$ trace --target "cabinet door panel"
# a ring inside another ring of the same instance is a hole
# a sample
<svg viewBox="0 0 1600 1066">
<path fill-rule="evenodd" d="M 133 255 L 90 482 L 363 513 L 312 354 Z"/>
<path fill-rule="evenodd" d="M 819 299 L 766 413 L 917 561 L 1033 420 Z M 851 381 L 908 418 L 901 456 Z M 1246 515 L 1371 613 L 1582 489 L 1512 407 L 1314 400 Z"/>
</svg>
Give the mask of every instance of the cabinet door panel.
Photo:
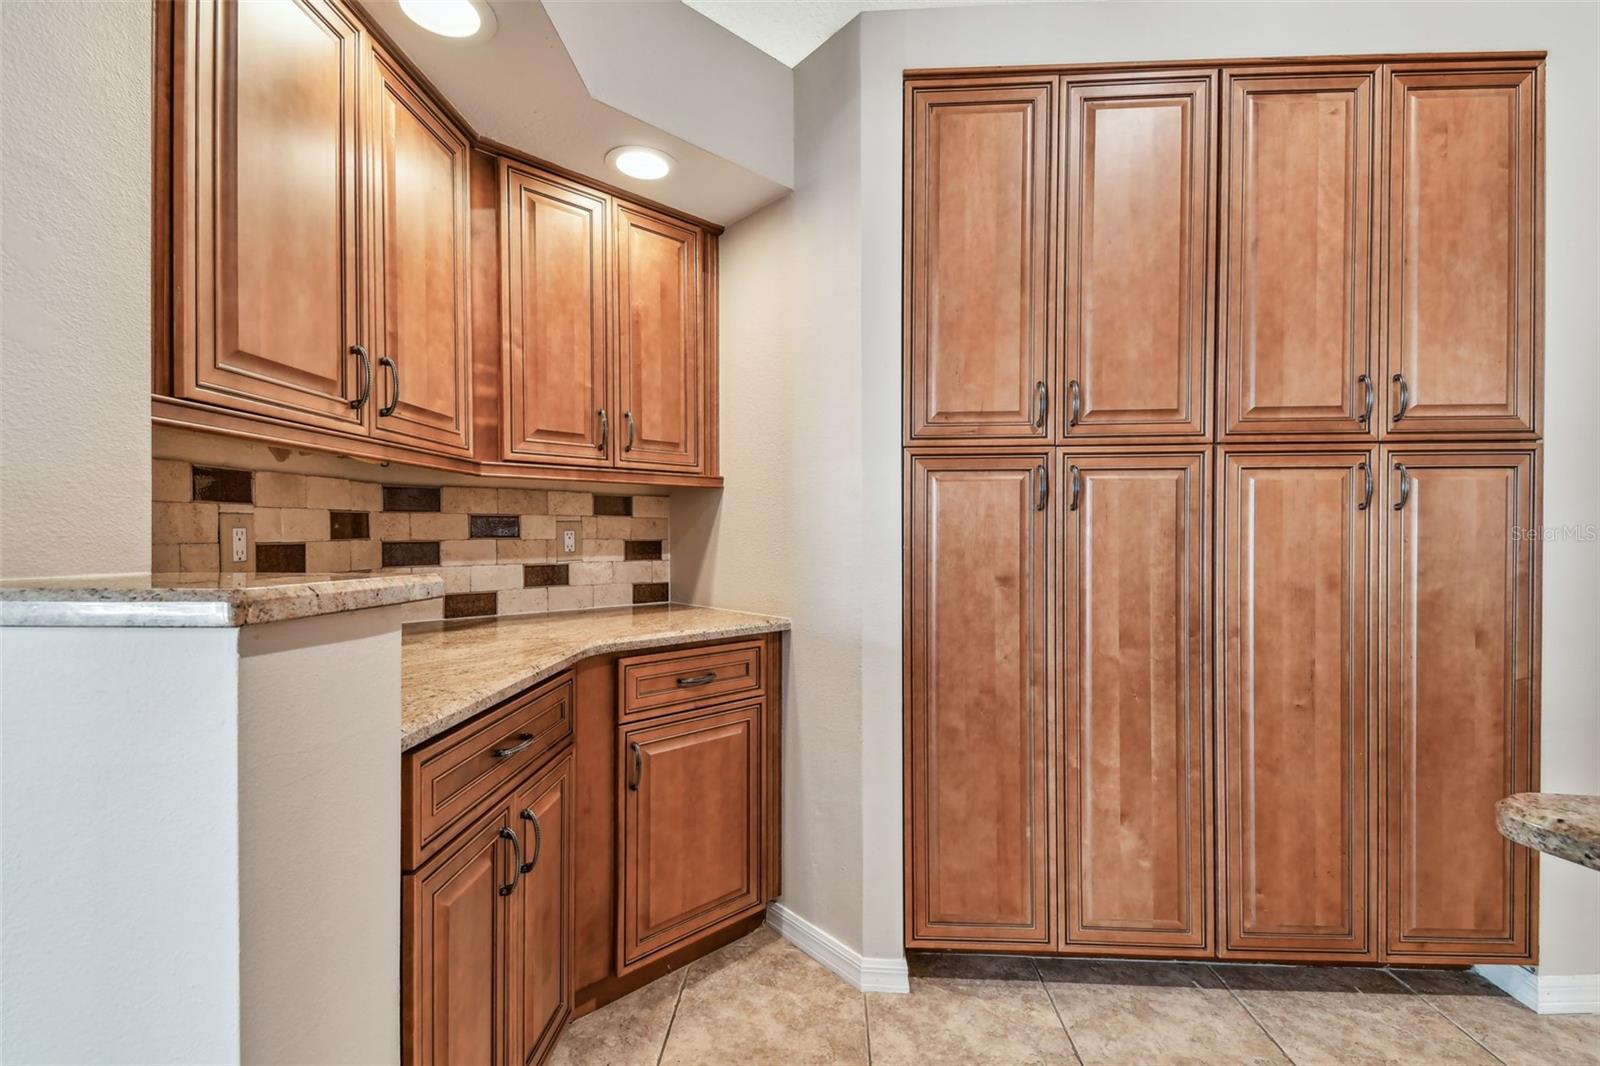
<svg viewBox="0 0 1600 1066">
<path fill-rule="evenodd" d="M 1536 68 L 1456 71 L 1396 70 L 1390 83 L 1389 286 L 1388 373 L 1403 375 L 1409 402 L 1402 416 L 1399 382 L 1387 381 L 1388 434 L 1459 432 L 1530 433 L 1536 426 L 1538 267 L 1535 258 L 1538 194 Z"/>
<path fill-rule="evenodd" d="M 1219 738 L 1225 902 L 1223 954 L 1324 953 L 1337 957 L 1375 959 L 1375 789 L 1371 582 L 1375 537 L 1367 495 L 1371 457 L 1366 451 L 1250 453 L 1226 450 L 1219 527 L 1222 587 L 1219 591 Z"/>
<path fill-rule="evenodd" d="M 502 247 L 504 344 L 502 415 L 505 459 L 592 466 L 610 465 L 614 451 L 601 424 L 615 414 L 608 409 L 609 353 L 605 282 L 607 201 L 573 186 L 505 162 L 501 170 L 503 213 Z"/>
<path fill-rule="evenodd" d="M 760 866 L 762 704 L 754 703 L 718 713 L 619 730 L 620 802 L 622 857 L 620 868 L 621 922 L 618 973 L 627 973 L 696 934 L 709 931 L 761 907 Z"/>
<path fill-rule="evenodd" d="M 1498 835 L 1493 814 L 1497 799 L 1534 788 L 1535 624 L 1534 454 L 1530 452 L 1421 452 L 1389 449 L 1387 490 L 1398 504 L 1403 466 L 1406 483 L 1404 507 L 1386 510 L 1387 771 L 1388 949 L 1391 957 L 1451 955 L 1528 957 L 1532 946 L 1533 855 Z"/>
<path fill-rule="evenodd" d="M 176 105 L 185 117 L 173 175 L 177 208 L 175 282 L 175 384 L 178 395 L 330 429 L 365 433 L 365 411 L 350 407 L 361 387 L 360 363 L 350 350 L 357 340 L 357 95 L 364 65 L 362 35 L 352 15 L 331 0 L 292 0 L 280 3 L 213 3 L 202 0 L 185 7 Z"/>
<path fill-rule="evenodd" d="M 427 448 L 466 452 L 470 436 L 469 146 L 465 137 L 383 53 L 375 52 L 377 70 L 374 107 L 377 135 L 369 161 L 373 194 L 374 330 L 367 345 L 374 360 L 386 357 L 397 365 L 392 375 L 379 366 L 374 386 L 374 435 Z"/>
<path fill-rule="evenodd" d="M 640 468 L 696 468 L 701 461 L 705 386 L 699 291 L 701 247 L 699 231 L 661 215 L 619 202 L 615 207 L 618 399 L 623 416 L 617 465 Z"/>
<path fill-rule="evenodd" d="M 1163 79 L 1120 78 L 1066 83 L 1064 113 L 1066 156 L 1066 356 L 1068 392 L 1060 408 L 1068 437 L 1132 435 L 1202 436 L 1205 432 L 1211 344 L 1211 307 L 1214 248 L 1212 187 L 1216 156 L 1214 97 L 1216 75 L 1176 73 Z"/>
<path fill-rule="evenodd" d="M 514 1010 L 519 1062 L 539 1062 L 554 1044 L 573 1007 L 574 839 L 573 755 L 569 752 L 513 796 L 512 809 L 522 841 L 522 853 L 531 868 L 520 875 L 520 883 L 513 897 L 514 918 L 513 951 L 520 981 Z"/>
<path fill-rule="evenodd" d="M 1050 353 L 1049 293 L 1051 84 L 1035 82 L 984 88 L 914 88 L 908 98 L 911 144 L 907 198 L 908 437 L 914 439 L 1049 438 L 1048 417 L 1040 417 L 1041 392 L 1053 387 Z"/>
<path fill-rule="evenodd" d="M 1131 455 L 1067 452 L 1059 485 L 1066 512 L 1065 710 L 1067 725 L 1067 942 L 1131 947 L 1206 948 L 1209 944 L 1212 889 L 1208 687 L 1205 680 L 1209 502 L 1205 472 L 1207 454 Z"/>
<path fill-rule="evenodd" d="M 1375 67 L 1315 71 L 1225 72 L 1224 216 L 1227 228 L 1222 295 L 1225 430 L 1230 433 L 1373 434 L 1373 416 L 1366 408 L 1366 396 L 1377 397 L 1373 237 Z"/>
<path fill-rule="evenodd" d="M 958 458 L 909 456 L 909 541 L 911 552 L 907 767 L 909 940 L 916 943 L 1051 942 L 1052 783 L 1049 772 L 1047 613 L 1049 508 L 1040 497 L 1050 455 L 1039 452 L 1018 455 Z"/>
</svg>

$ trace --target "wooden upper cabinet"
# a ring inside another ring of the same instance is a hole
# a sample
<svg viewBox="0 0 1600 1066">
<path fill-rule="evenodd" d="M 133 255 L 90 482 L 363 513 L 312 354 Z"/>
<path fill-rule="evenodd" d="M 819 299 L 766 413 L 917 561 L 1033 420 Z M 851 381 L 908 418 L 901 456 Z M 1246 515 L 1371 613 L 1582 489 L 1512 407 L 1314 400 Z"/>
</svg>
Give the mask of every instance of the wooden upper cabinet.
<svg viewBox="0 0 1600 1066">
<path fill-rule="evenodd" d="M 1376 773 L 1373 566 L 1376 544 L 1371 453 L 1361 449 L 1266 453 L 1223 450 L 1224 471 L 1218 516 L 1220 552 L 1218 602 L 1219 854 L 1223 865 L 1221 954 L 1376 959 Z"/>
<path fill-rule="evenodd" d="M 1052 943 L 1054 823 L 1047 611 L 1050 515 L 1048 451 L 1021 454 L 965 457 L 911 456 L 907 458 L 910 585 L 907 616 L 909 672 L 906 802 L 907 946 L 980 946 L 986 942 L 1042 945 Z"/>
<path fill-rule="evenodd" d="M 568 183 L 503 160 L 501 165 L 503 354 L 502 409 L 504 459 L 610 466 L 620 419 L 610 407 L 610 358 L 605 279 L 608 200 Z"/>
<path fill-rule="evenodd" d="M 1458 69 L 1392 67 L 1389 86 L 1388 297 L 1389 313 L 1384 411 L 1387 435 L 1459 433 L 1531 434 L 1538 426 L 1540 265 L 1537 233 L 1540 211 L 1539 67 L 1531 65 L 1467 64 Z"/>
<path fill-rule="evenodd" d="M 1213 175 L 1216 163 L 1215 72 L 1175 71 L 1159 75 L 1122 75 L 1064 80 L 1062 120 L 1065 155 L 1065 393 L 1057 408 L 1067 437 L 1118 436 L 1203 437 L 1208 430 L 1214 243 Z"/>
<path fill-rule="evenodd" d="M 1387 690 L 1384 715 L 1387 759 L 1387 950 L 1391 959 L 1449 962 L 1450 956 L 1528 958 L 1533 948 L 1534 854 L 1500 836 L 1495 827 L 1495 801 L 1536 787 L 1535 755 L 1538 694 L 1535 669 L 1537 613 L 1535 454 L 1531 451 L 1441 450 L 1385 449 L 1388 505 L 1385 509 Z"/>
<path fill-rule="evenodd" d="M 1224 70 L 1223 216 L 1226 228 L 1220 317 L 1224 431 L 1230 434 L 1376 434 L 1378 332 L 1374 243 L 1376 66 Z"/>
<path fill-rule="evenodd" d="M 1209 950 L 1212 912 L 1209 688 L 1207 664 L 1210 511 L 1204 450 L 1160 455 L 1068 452 L 1064 454 L 1058 499 L 1066 517 L 1064 710 L 1067 724 L 1066 860 L 1067 945 L 1098 944 L 1123 950 L 1156 949 L 1165 952 Z"/>
<path fill-rule="evenodd" d="M 702 438 L 706 412 L 701 280 L 702 231 L 657 212 L 618 201 L 614 212 L 617 369 L 617 403 L 620 413 L 617 465 L 638 468 L 697 468 L 702 462 Z"/>
<path fill-rule="evenodd" d="M 180 134 L 174 153 L 174 389 L 177 396 L 331 429 L 365 433 L 366 408 L 352 407 L 364 388 L 361 361 L 351 352 L 358 339 L 358 100 L 365 67 L 363 34 L 350 12 L 331 0 L 288 0 L 278 3 L 225 3 L 197 0 L 182 7 L 176 36 L 174 109 Z"/>
<path fill-rule="evenodd" d="M 372 283 L 374 329 L 365 338 L 376 373 L 372 398 L 374 435 L 429 447 L 466 452 L 470 444 L 471 400 L 469 207 L 470 147 L 465 135 L 415 86 L 387 54 L 375 49 L 376 79 L 369 174 L 373 202 Z"/>
<path fill-rule="evenodd" d="M 511 1015 L 518 1063 L 540 1063 L 558 1037 L 574 1006 L 574 756 L 570 751 L 520 789 L 512 798 L 511 809 L 521 841 L 522 868 L 518 888 L 511 898 L 513 911 L 511 954 L 519 982 Z"/>
<path fill-rule="evenodd" d="M 1055 387 L 1051 348 L 1050 234 L 1052 81 L 1031 80 L 986 87 L 910 87 L 907 98 L 909 149 L 906 203 L 906 436 L 908 440 L 1042 439 L 1051 437 L 1047 407 Z"/>
</svg>

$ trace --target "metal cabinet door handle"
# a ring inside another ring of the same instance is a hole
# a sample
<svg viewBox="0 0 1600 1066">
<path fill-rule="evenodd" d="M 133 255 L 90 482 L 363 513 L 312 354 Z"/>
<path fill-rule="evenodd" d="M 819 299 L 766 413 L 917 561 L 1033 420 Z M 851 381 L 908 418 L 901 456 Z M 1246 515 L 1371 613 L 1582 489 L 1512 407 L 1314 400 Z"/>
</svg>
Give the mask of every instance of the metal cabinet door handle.
<svg viewBox="0 0 1600 1066">
<path fill-rule="evenodd" d="M 520 843 L 515 832 L 510 828 L 502 826 L 498 832 L 498 836 L 511 842 L 513 853 L 512 878 L 510 882 L 499 887 L 498 891 L 499 895 L 504 896 L 510 895 L 515 889 L 523 869 L 521 859 Z"/>
<path fill-rule="evenodd" d="M 1393 417 L 1393 421 L 1397 423 L 1402 419 L 1409 409 L 1411 403 L 1411 399 L 1409 387 L 1402 373 L 1396 372 L 1391 380 L 1399 386 L 1399 405 Z"/>
<path fill-rule="evenodd" d="M 625 411 L 624 415 L 626 434 L 624 452 L 632 452 L 635 441 L 635 426 L 633 417 L 630 411 Z"/>
<path fill-rule="evenodd" d="M 1069 416 L 1068 423 L 1069 427 L 1078 425 L 1082 410 L 1081 387 L 1078 381 L 1075 379 L 1068 382 L 1069 394 Z"/>
<path fill-rule="evenodd" d="M 1375 390 L 1370 376 L 1364 373 L 1357 377 L 1357 383 L 1362 386 L 1364 391 L 1363 400 L 1363 410 L 1357 417 L 1357 421 L 1364 425 L 1369 422 L 1375 403 Z"/>
<path fill-rule="evenodd" d="M 1082 485 L 1081 470 L 1077 465 L 1070 465 L 1069 470 L 1071 479 L 1069 511 L 1076 511 L 1079 506 Z"/>
<path fill-rule="evenodd" d="M 505 758 L 518 753 L 530 747 L 535 742 L 535 735 L 531 733 L 523 733 L 518 735 L 518 743 L 509 747 L 494 749 L 492 753 L 496 758 Z"/>
<path fill-rule="evenodd" d="M 719 677 L 715 671 L 700 675 L 685 677 L 680 677 L 675 681 L 678 687 L 698 687 L 715 681 Z"/>
<path fill-rule="evenodd" d="M 350 347 L 350 352 L 358 358 L 360 365 L 359 391 L 357 397 L 349 402 L 350 409 L 359 411 L 369 401 L 373 374 L 370 355 L 362 345 L 356 344 Z"/>
<path fill-rule="evenodd" d="M 1036 384 L 1036 411 L 1034 425 L 1038 428 L 1044 428 L 1047 422 L 1048 412 L 1048 392 L 1045 382 L 1039 380 Z"/>
<path fill-rule="evenodd" d="M 1374 483 L 1372 473 L 1368 462 L 1364 460 L 1358 464 L 1358 468 L 1365 476 L 1364 495 L 1358 506 L 1358 510 L 1367 510 L 1372 500 L 1374 489 Z"/>
<path fill-rule="evenodd" d="M 641 746 L 636 742 L 632 742 L 629 746 L 632 756 L 632 771 L 629 777 L 628 786 L 629 790 L 637 792 L 642 781 L 643 766 Z"/>
<path fill-rule="evenodd" d="M 378 410 L 379 415 L 383 417 L 391 416 L 397 408 L 400 401 L 401 380 L 397 365 L 388 355 L 381 355 L 378 360 L 380 366 L 388 369 L 393 385 L 392 399 Z"/>
<path fill-rule="evenodd" d="M 537 816 L 528 808 L 523 808 L 520 815 L 522 819 L 531 823 L 533 830 L 533 840 L 532 857 L 526 862 L 520 864 L 519 869 L 522 874 L 526 874 L 532 871 L 538 863 L 542 850 L 542 826 Z"/>
<path fill-rule="evenodd" d="M 1036 511 L 1042 511 L 1046 508 L 1049 492 L 1048 469 L 1043 463 L 1035 468 L 1036 499 L 1035 505 Z"/>
<path fill-rule="evenodd" d="M 607 410 L 603 408 L 598 411 L 600 431 L 598 449 L 600 452 L 606 452 L 609 441 L 609 420 Z"/>
<path fill-rule="evenodd" d="M 1396 470 L 1400 479 L 1398 500 L 1393 505 L 1393 509 L 1398 512 L 1405 507 L 1408 501 L 1411 489 L 1411 478 L 1408 470 L 1403 463 L 1396 463 Z"/>
</svg>

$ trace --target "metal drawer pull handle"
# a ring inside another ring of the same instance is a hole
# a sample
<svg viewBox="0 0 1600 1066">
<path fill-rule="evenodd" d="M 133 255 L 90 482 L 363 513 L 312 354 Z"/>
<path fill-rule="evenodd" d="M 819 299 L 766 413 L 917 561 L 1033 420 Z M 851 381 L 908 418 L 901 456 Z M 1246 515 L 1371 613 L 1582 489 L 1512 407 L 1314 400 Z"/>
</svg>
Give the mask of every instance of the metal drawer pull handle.
<svg viewBox="0 0 1600 1066">
<path fill-rule="evenodd" d="M 515 832 L 510 828 L 502 826 L 498 832 L 498 836 L 511 842 L 513 853 L 512 879 L 508 884 L 500 886 L 498 890 L 499 895 L 504 896 L 510 895 L 515 888 L 523 869 L 521 859 L 520 843 Z"/>
<path fill-rule="evenodd" d="M 1048 468 L 1041 463 L 1035 470 L 1037 492 L 1035 506 L 1037 511 L 1044 511 L 1047 505 L 1049 490 Z"/>
<path fill-rule="evenodd" d="M 700 675 L 685 677 L 679 677 L 675 683 L 680 687 L 696 687 L 714 682 L 719 677 L 715 671 Z"/>
<path fill-rule="evenodd" d="M 1082 411 L 1081 387 L 1078 381 L 1075 379 L 1068 382 L 1070 400 L 1069 417 L 1068 423 L 1069 427 L 1078 425 Z"/>
<path fill-rule="evenodd" d="M 382 355 L 378 361 L 379 365 L 388 369 L 393 383 L 393 392 L 392 397 L 379 411 L 379 415 L 385 417 L 392 416 L 400 403 L 401 389 L 401 383 L 399 371 L 396 363 L 388 355 Z"/>
<path fill-rule="evenodd" d="M 1396 469 L 1400 479 L 1399 499 L 1393 505 L 1393 509 L 1398 512 L 1405 507 L 1408 501 L 1411 489 L 1411 480 L 1409 472 L 1403 463 L 1396 463 Z"/>
<path fill-rule="evenodd" d="M 1048 394 L 1046 385 L 1042 380 L 1036 383 L 1036 415 L 1034 424 L 1038 428 L 1042 428 L 1046 425 L 1048 414 Z"/>
<path fill-rule="evenodd" d="M 1363 387 L 1364 393 L 1362 413 L 1358 415 L 1357 421 L 1362 424 L 1367 424 L 1373 411 L 1375 400 L 1374 386 L 1369 375 L 1363 373 L 1357 377 L 1357 383 Z"/>
<path fill-rule="evenodd" d="M 633 451 L 635 440 L 635 426 L 633 417 L 630 411 L 625 411 L 624 416 L 626 432 L 626 437 L 624 451 L 629 452 Z"/>
<path fill-rule="evenodd" d="M 1081 470 L 1077 465 L 1071 465 L 1069 469 L 1071 477 L 1071 489 L 1069 507 L 1069 511 L 1076 511 L 1079 506 L 1082 485 Z"/>
<path fill-rule="evenodd" d="M 606 409 L 601 408 L 598 412 L 600 431 L 598 450 L 602 452 L 606 451 L 609 441 L 609 419 Z"/>
<path fill-rule="evenodd" d="M 530 873 L 538 863 L 542 850 L 542 826 L 536 815 L 528 807 L 521 810 L 521 819 L 531 822 L 533 829 L 533 843 L 532 856 L 530 860 L 520 865 L 519 869 L 522 874 Z"/>
<path fill-rule="evenodd" d="M 1411 402 L 1410 391 L 1402 373 L 1396 372 L 1391 380 L 1399 386 L 1399 405 L 1392 420 L 1397 423 L 1402 419 L 1409 409 Z"/>
<path fill-rule="evenodd" d="M 492 754 L 497 758 L 505 758 L 525 750 L 533 744 L 535 739 L 534 733 L 521 733 L 518 738 L 518 743 L 510 747 L 494 749 Z"/>
<path fill-rule="evenodd" d="M 1374 484 L 1371 470 L 1369 464 L 1364 460 L 1358 464 L 1358 468 L 1365 476 L 1364 497 L 1358 505 L 1358 510 L 1367 510 L 1372 500 L 1374 489 Z"/>
<path fill-rule="evenodd" d="M 643 768 L 642 751 L 638 742 L 634 742 L 629 745 L 632 754 L 633 768 L 629 778 L 628 787 L 630 791 L 638 791 L 642 778 Z"/>
<path fill-rule="evenodd" d="M 350 346 L 350 353 L 356 355 L 360 363 L 360 386 L 358 396 L 348 403 L 351 408 L 358 411 L 367 403 L 370 396 L 372 381 L 372 366 L 370 357 L 366 349 L 360 344 Z"/>
</svg>

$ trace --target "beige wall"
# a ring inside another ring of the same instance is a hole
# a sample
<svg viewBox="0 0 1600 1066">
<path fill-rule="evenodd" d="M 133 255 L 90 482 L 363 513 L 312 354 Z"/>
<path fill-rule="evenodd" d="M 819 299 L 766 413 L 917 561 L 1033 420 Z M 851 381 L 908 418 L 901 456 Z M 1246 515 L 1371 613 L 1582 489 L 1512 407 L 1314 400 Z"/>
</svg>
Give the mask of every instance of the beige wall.
<svg viewBox="0 0 1600 1066">
<path fill-rule="evenodd" d="M 134 2 L 48 2 L 9 0 L 0 9 L 0 291 L 0 578 L 146 572 L 149 558 L 149 480 L 151 4 Z"/>
</svg>

